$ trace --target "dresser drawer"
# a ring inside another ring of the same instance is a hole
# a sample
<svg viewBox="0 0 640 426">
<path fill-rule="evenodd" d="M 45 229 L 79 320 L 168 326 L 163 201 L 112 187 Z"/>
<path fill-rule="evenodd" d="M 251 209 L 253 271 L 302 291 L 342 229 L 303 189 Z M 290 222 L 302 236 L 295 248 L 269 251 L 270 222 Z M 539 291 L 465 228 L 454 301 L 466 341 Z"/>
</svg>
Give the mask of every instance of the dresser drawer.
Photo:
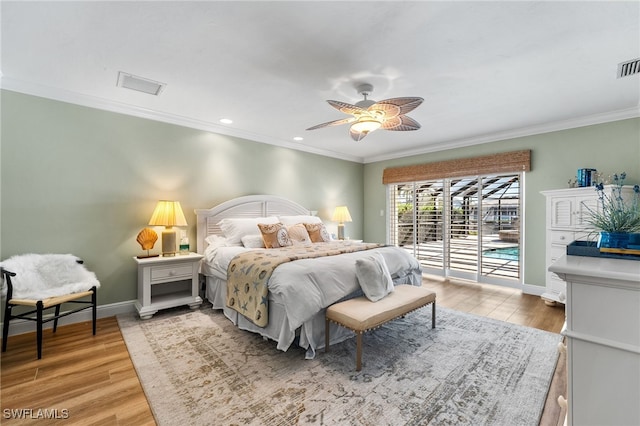
<svg viewBox="0 0 640 426">
<path fill-rule="evenodd" d="M 151 283 L 159 282 L 163 282 L 167 280 L 175 281 L 183 279 L 191 280 L 193 276 L 193 268 L 192 264 L 183 265 L 155 266 L 151 268 L 151 274 L 150 279 Z"/>
<path fill-rule="evenodd" d="M 550 260 L 552 264 L 554 262 L 565 254 L 566 254 L 567 247 L 564 245 L 551 245 L 549 252 L 550 254 Z"/>
<path fill-rule="evenodd" d="M 568 245 L 575 240 L 575 236 L 574 232 L 568 231 L 551 231 L 551 243 L 557 245 Z"/>
</svg>

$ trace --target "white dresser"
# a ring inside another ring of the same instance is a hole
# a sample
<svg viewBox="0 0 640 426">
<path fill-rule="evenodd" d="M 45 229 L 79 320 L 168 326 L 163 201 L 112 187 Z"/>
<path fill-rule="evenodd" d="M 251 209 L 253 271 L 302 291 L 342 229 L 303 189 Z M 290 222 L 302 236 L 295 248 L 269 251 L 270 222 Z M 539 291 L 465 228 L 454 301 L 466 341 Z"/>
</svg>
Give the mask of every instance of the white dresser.
<svg viewBox="0 0 640 426">
<path fill-rule="evenodd" d="M 583 187 L 544 191 L 540 192 L 546 197 L 546 268 L 545 291 L 541 296 L 549 305 L 558 302 L 565 303 L 566 295 L 566 283 L 554 273 L 549 270 L 549 266 L 566 253 L 566 246 L 576 240 L 597 240 L 597 234 L 587 222 L 590 215 L 590 210 L 599 210 L 599 203 L 598 194 L 594 187 Z M 623 197 L 630 197 L 633 193 L 632 186 L 626 185 L 622 191 Z M 603 191 L 610 197 L 612 185 L 607 185 Z"/>
<path fill-rule="evenodd" d="M 567 320 L 565 333 L 567 341 L 568 401 L 567 420 L 569 425 L 640 425 L 640 260 L 625 260 L 563 255 L 549 269 L 566 281 L 566 312 Z"/>
</svg>

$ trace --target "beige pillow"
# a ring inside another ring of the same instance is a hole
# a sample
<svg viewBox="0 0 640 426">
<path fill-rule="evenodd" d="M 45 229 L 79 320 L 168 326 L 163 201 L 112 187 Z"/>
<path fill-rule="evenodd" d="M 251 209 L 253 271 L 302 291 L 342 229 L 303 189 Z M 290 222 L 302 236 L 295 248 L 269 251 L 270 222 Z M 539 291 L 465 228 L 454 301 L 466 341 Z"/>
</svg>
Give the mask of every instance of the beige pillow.
<svg viewBox="0 0 640 426">
<path fill-rule="evenodd" d="M 287 229 L 284 225 L 280 223 L 274 224 L 259 224 L 257 225 L 261 232 L 265 247 L 268 248 L 275 248 L 284 247 L 292 245 Z"/>
<path fill-rule="evenodd" d="M 304 245 L 311 244 L 311 240 L 308 232 L 305 226 L 301 222 L 297 224 L 293 225 L 287 227 L 287 231 L 289 235 L 292 244 L 302 244 Z"/>
<path fill-rule="evenodd" d="M 331 238 L 323 223 L 305 223 L 304 225 L 309 235 L 312 242 L 315 243 L 323 242 L 327 242 L 331 241 Z"/>
</svg>

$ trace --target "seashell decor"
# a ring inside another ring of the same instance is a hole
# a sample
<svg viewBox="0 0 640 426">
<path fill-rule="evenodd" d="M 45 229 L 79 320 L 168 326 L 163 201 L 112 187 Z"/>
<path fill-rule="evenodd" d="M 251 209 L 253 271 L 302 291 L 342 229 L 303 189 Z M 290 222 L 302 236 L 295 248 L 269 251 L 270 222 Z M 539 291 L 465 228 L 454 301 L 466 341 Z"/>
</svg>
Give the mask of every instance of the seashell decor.
<svg viewBox="0 0 640 426">
<path fill-rule="evenodd" d="M 153 248 L 155 243 L 158 239 L 158 235 L 153 229 L 149 228 L 145 228 L 141 230 L 137 236 L 137 241 L 141 246 L 143 250 L 147 250 L 147 257 L 149 257 L 149 250 Z"/>
</svg>

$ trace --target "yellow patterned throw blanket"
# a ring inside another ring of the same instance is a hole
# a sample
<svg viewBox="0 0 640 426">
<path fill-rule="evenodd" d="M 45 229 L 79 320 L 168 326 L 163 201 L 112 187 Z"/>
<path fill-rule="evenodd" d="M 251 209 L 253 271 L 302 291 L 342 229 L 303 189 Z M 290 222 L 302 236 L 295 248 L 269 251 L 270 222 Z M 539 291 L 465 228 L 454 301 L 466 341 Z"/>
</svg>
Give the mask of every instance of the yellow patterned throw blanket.
<svg viewBox="0 0 640 426">
<path fill-rule="evenodd" d="M 227 289 L 226 304 L 249 319 L 258 326 L 263 327 L 268 324 L 268 281 L 276 267 L 283 263 L 303 259 L 307 259 L 349 253 L 377 248 L 383 245 L 375 243 L 359 243 L 330 242 L 326 243 L 317 243 L 305 246 L 299 245 L 263 250 L 254 250 L 242 253 L 233 258 L 228 267 L 227 276 Z"/>
</svg>

